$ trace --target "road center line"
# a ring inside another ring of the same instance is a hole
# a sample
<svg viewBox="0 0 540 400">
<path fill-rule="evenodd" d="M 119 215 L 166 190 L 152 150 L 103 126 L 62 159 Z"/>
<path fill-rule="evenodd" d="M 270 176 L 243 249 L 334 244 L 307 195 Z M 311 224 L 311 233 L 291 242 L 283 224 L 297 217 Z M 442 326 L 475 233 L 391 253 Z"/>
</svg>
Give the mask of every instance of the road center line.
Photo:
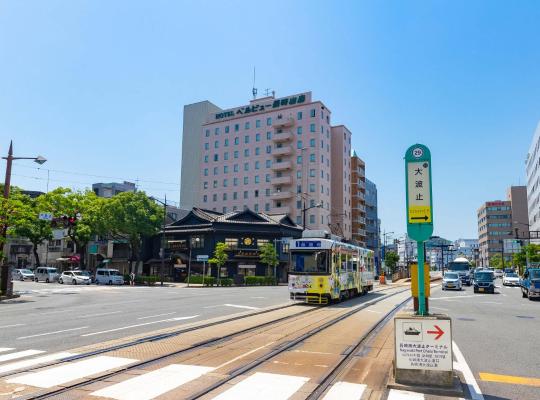
<svg viewBox="0 0 540 400">
<path fill-rule="evenodd" d="M 197 317 L 200 315 L 192 315 L 194 316 L 181 317 L 166 319 L 162 320 L 154 321 L 138 324 L 131 325 L 113 329 L 85 334 L 81 335 L 81 337 L 85 337 L 97 335 L 107 333 L 119 331 L 147 325 L 159 323 L 179 321 L 181 320 L 192 319 Z"/>
<path fill-rule="evenodd" d="M 245 353 L 238 356 L 216 367 L 215 366 L 215 370 L 219 369 L 222 367 L 232 363 L 242 358 L 251 354 L 268 346 L 276 342 L 274 341 L 267 343 L 267 344 L 257 348 Z"/>
<path fill-rule="evenodd" d="M 88 326 L 84 326 L 82 327 L 74 328 L 63 330 L 56 331 L 38 334 L 34 335 L 24 336 L 16 338 L 16 340 L 20 340 L 25 339 L 37 337 L 50 335 L 60 333 L 74 331 L 89 328 Z"/>
<path fill-rule="evenodd" d="M 454 341 L 452 341 L 452 346 L 454 355 L 457 361 L 454 365 L 454 369 L 459 370 L 462 372 L 470 393 L 473 400 L 484 400 L 484 398 L 476 380 L 465 359 L 463 355 Z"/>
<path fill-rule="evenodd" d="M 177 313 L 175 312 L 169 312 L 171 313 L 166 313 L 154 315 L 142 317 L 137 318 L 138 320 L 142 320 L 145 319 L 158 317 L 163 316 L 171 315 Z"/>
<path fill-rule="evenodd" d="M 248 306 L 232 304 L 224 304 L 224 306 L 232 307 L 237 308 L 241 308 L 255 310 L 259 309 L 259 307 Z"/>
<path fill-rule="evenodd" d="M 27 324 L 11 324 L 13 325 L 8 325 L 0 326 L 0 329 L 14 327 L 23 326 Z"/>
<path fill-rule="evenodd" d="M 123 312 L 121 311 L 114 311 L 112 312 L 102 313 L 94 314 L 82 315 L 76 318 L 86 318 L 100 316 L 116 314 Z"/>
<path fill-rule="evenodd" d="M 494 374 L 490 373 L 480 372 L 479 375 L 481 380 L 484 381 L 504 383 L 513 384 L 526 385 L 536 387 L 540 387 L 540 378 L 525 377 L 506 375 Z"/>
</svg>

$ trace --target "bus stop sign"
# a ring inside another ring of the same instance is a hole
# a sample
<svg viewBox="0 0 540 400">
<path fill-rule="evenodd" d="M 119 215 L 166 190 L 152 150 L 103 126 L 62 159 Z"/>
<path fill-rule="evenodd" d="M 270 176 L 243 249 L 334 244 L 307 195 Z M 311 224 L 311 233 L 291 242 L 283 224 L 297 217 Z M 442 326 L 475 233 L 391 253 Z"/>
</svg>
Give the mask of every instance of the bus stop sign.
<svg viewBox="0 0 540 400">
<path fill-rule="evenodd" d="M 424 241 L 430 238 L 433 232 L 433 212 L 431 182 L 431 155 L 429 150 L 426 146 L 419 144 L 415 144 L 407 149 L 405 156 L 406 192 L 407 231 L 410 238 L 417 241 Z"/>
</svg>

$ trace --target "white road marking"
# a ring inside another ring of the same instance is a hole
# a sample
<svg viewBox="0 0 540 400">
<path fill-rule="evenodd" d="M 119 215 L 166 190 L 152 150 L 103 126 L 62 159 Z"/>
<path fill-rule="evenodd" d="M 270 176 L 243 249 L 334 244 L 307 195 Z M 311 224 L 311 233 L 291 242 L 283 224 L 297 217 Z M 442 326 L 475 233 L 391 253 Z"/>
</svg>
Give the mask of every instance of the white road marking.
<svg viewBox="0 0 540 400">
<path fill-rule="evenodd" d="M 0 348 L 0 352 L 4 352 L 14 350 L 14 348 Z"/>
<path fill-rule="evenodd" d="M 20 375 L 5 382 L 28 385 L 43 388 L 48 388 L 102 372 L 120 367 L 136 362 L 137 360 L 125 358 L 104 356 L 97 357 L 51 368 L 36 372 Z"/>
<path fill-rule="evenodd" d="M 424 395 L 425 394 L 408 391 L 393 389 L 391 389 L 387 398 L 387 400 L 422 400 L 425 398 Z"/>
<path fill-rule="evenodd" d="M 76 353 L 60 352 L 48 355 L 27 360 L 24 360 L 0 366 L 0 373 L 3 373 L 13 371 L 24 368 L 41 364 L 49 362 L 76 355 Z"/>
<path fill-rule="evenodd" d="M 449 309 L 441 307 L 431 307 L 429 308 L 445 311 L 449 311 Z"/>
<path fill-rule="evenodd" d="M 500 302 L 489 301 L 485 301 L 480 303 L 487 304 L 492 304 L 501 305 L 504 303 Z"/>
<path fill-rule="evenodd" d="M 266 299 L 266 297 L 258 296 L 254 297 L 249 297 L 252 299 Z"/>
<path fill-rule="evenodd" d="M 2 362 L 9 361 L 14 359 L 21 358 L 43 353 L 46 351 L 38 350 L 27 350 L 14 353 L 13 353 L 0 356 L 0 362 Z"/>
<path fill-rule="evenodd" d="M 24 336 L 16 338 L 16 340 L 19 340 L 31 338 L 45 336 L 60 333 L 73 331 L 85 329 L 90 327 L 86 326 L 83 326 L 83 327 L 74 328 L 44 333 L 26 336 Z"/>
<path fill-rule="evenodd" d="M 0 326 L 0 329 L 14 327 L 23 326 L 27 324 L 11 324 L 13 325 L 8 325 Z"/>
<path fill-rule="evenodd" d="M 360 400 L 367 386 L 368 385 L 363 384 L 359 384 L 346 382 L 338 382 L 333 385 L 323 398 L 323 400 L 341 400 L 345 399 L 350 400 Z"/>
<path fill-rule="evenodd" d="M 326 355 L 330 354 L 334 354 L 335 353 L 325 352 L 312 351 L 302 350 L 293 350 L 293 352 L 305 353 L 314 354 L 326 354 Z"/>
<path fill-rule="evenodd" d="M 173 318 L 162 320 L 154 321 L 138 324 L 131 325 L 113 329 L 85 334 L 81 335 L 81 337 L 85 337 L 97 335 L 107 333 L 119 331 L 129 329 L 136 327 L 144 326 L 152 324 L 168 322 L 173 322 L 182 320 L 191 319 L 198 317 L 200 315 L 192 315 L 194 316 L 180 317 Z"/>
<path fill-rule="evenodd" d="M 453 340 L 452 345 L 453 349 L 453 353 L 456 359 L 456 362 L 454 362 L 453 368 L 462 372 L 472 398 L 472 400 L 484 400 L 484 398 L 476 380 L 465 359 L 463 355 L 456 344 Z"/>
<path fill-rule="evenodd" d="M 163 316 L 171 315 L 177 313 L 175 312 L 169 312 L 171 313 L 166 313 L 154 315 L 142 317 L 136 318 L 139 320 L 147 319 L 152 318 Z"/>
<path fill-rule="evenodd" d="M 112 398 L 118 400 L 149 400 L 176 388 L 205 374 L 213 370 L 215 368 L 201 366 L 172 364 L 165 367 L 127 380 L 103 389 L 91 393 L 92 396 L 98 396 Z"/>
<path fill-rule="evenodd" d="M 238 400 L 243 399 L 272 400 L 285 400 L 289 398 L 309 380 L 309 378 L 303 377 L 257 372 L 215 397 L 214 400 Z"/>
<path fill-rule="evenodd" d="M 243 305 L 229 304 L 224 304 L 224 306 L 232 307 L 237 308 L 241 308 L 255 310 L 259 309 L 259 307 L 247 306 Z"/>
<path fill-rule="evenodd" d="M 274 341 L 271 342 L 257 348 L 242 354 L 224 363 L 219 365 L 220 366 L 215 367 L 216 370 L 222 368 L 222 367 L 232 363 L 242 358 L 268 346 L 276 342 Z"/>
<path fill-rule="evenodd" d="M 365 311 L 378 314 L 382 314 L 382 312 L 373 310 L 366 309 Z"/>
<path fill-rule="evenodd" d="M 90 314 L 78 316 L 77 318 L 86 318 L 100 316 L 110 315 L 115 314 L 121 313 L 124 311 L 115 311 L 111 312 L 103 313 L 94 314 Z"/>
<path fill-rule="evenodd" d="M 464 298 L 475 297 L 479 297 L 476 295 L 455 295 L 457 296 L 439 297 L 431 297 L 430 300 L 458 300 Z"/>
</svg>

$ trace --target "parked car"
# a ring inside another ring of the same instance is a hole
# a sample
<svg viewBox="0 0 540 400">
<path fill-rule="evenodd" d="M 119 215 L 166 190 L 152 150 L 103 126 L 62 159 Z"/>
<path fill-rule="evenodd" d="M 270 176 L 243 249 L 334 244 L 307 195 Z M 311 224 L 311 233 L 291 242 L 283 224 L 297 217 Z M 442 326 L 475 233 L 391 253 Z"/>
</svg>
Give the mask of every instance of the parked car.
<svg viewBox="0 0 540 400">
<path fill-rule="evenodd" d="M 456 272 L 446 272 L 443 277 L 442 286 L 442 290 L 453 289 L 458 290 L 462 290 L 462 283 L 459 274 Z"/>
<path fill-rule="evenodd" d="M 30 270 L 28 269 L 14 269 L 12 275 L 12 279 L 14 280 L 18 280 L 23 281 L 27 279 L 31 280 L 33 281 L 35 277 L 34 273 Z"/>
<path fill-rule="evenodd" d="M 85 284 L 90 285 L 91 281 L 90 277 L 84 274 L 79 271 L 64 271 L 61 275 L 58 280 L 60 284 L 67 283 L 71 283 L 75 285 L 80 284 Z"/>
<path fill-rule="evenodd" d="M 483 292 L 490 293 L 494 293 L 495 288 L 495 284 L 494 282 L 495 278 L 493 272 L 489 270 L 481 270 L 483 271 L 476 272 L 474 276 L 474 293 Z"/>
<path fill-rule="evenodd" d="M 97 269 L 96 271 L 95 284 L 107 284 L 111 285 L 115 284 L 119 285 L 123 285 L 124 283 L 123 275 L 119 271 L 115 269 Z"/>
<path fill-rule="evenodd" d="M 56 268 L 50 267 L 38 267 L 35 272 L 35 276 L 34 280 L 35 282 L 44 281 L 48 283 L 51 282 L 57 281 L 59 277 L 59 273 L 58 273 Z"/>
<path fill-rule="evenodd" d="M 94 283 L 95 281 L 95 276 L 90 273 L 89 271 L 83 270 L 77 270 L 75 271 L 79 272 L 84 275 L 89 277 L 91 281 L 91 283 Z"/>
<path fill-rule="evenodd" d="M 523 298 L 527 297 L 531 300 L 536 297 L 540 297 L 540 268 L 529 268 L 525 270 L 525 271 L 520 283 Z"/>
<path fill-rule="evenodd" d="M 502 282 L 504 286 L 520 286 L 520 280 L 518 275 L 514 272 L 506 272 L 502 279 Z"/>
<path fill-rule="evenodd" d="M 501 269 L 495 269 L 494 274 L 496 279 L 497 278 L 502 278 L 503 276 L 503 270 Z"/>
</svg>

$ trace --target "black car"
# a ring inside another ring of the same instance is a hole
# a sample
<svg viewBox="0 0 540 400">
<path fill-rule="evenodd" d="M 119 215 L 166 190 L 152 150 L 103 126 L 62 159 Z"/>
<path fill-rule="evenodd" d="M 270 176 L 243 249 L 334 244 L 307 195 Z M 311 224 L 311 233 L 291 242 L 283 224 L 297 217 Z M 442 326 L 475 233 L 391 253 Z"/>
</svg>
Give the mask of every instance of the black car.
<svg viewBox="0 0 540 400">
<path fill-rule="evenodd" d="M 494 273 L 492 271 L 484 270 L 482 271 L 475 272 L 474 277 L 474 293 L 495 293 L 495 285 L 494 281 L 495 281 Z"/>
</svg>

